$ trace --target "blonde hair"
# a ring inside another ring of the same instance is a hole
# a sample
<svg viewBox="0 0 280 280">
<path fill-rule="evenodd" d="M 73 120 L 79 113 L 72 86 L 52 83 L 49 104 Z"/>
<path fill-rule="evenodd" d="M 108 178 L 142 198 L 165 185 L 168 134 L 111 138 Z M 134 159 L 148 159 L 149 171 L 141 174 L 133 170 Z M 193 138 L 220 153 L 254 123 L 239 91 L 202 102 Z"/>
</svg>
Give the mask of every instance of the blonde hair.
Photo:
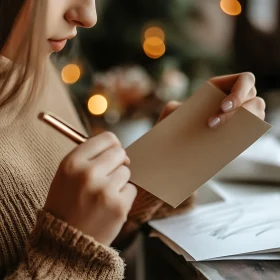
<svg viewBox="0 0 280 280">
<path fill-rule="evenodd" d="M 46 1 L 30 0 L 11 0 L 16 5 L 11 5 L 10 0 L 0 0 L 0 10 L 5 14 L 4 19 L 0 20 L 0 44 L 0 55 L 7 42 L 8 38 L 13 31 L 12 28 L 15 24 L 24 6 L 30 3 L 30 10 L 28 19 L 28 23 L 26 35 L 23 41 L 15 51 L 16 55 L 11 63 L 5 65 L 1 65 L 0 72 L 0 108 L 2 108 L 19 98 L 24 87 L 28 87 L 26 89 L 27 94 L 24 98 L 23 102 L 19 102 L 21 107 L 19 111 L 20 115 L 28 110 L 35 99 L 38 92 L 38 88 L 42 85 L 44 78 L 45 63 L 43 55 L 42 55 L 44 39 L 42 35 L 46 29 Z M 15 9 L 9 13 L 9 9 Z M 8 23 L 4 23 L 5 17 Z"/>
</svg>

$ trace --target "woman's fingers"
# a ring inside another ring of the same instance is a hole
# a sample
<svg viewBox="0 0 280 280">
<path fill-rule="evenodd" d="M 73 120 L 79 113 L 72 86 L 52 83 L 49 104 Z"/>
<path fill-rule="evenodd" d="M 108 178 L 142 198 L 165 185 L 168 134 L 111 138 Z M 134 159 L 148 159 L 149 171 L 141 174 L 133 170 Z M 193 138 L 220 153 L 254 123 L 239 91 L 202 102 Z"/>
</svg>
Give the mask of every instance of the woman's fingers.
<svg viewBox="0 0 280 280">
<path fill-rule="evenodd" d="M 125 150 L 118 146 L 110 148 L 97 157 L 90 161 L 90 165 L 98 166 L 98 170 L 96 170 L 96 172 L 102 175 L 110 175 L 110 174 L 121 166 L 124 165 L 127 157 Z"/>
<path fill-rule="evenodd" d="M 209 80 L 215 86 L 228 95 L 222 103 L 221 106 L 221 111 L 226 112 L 232 111 L 241 106 L 249 100 L 254 98 L 256 96 L 255 81 L 255 76 L 249 72 L 245 72 L 245 73 L 216 77 Z"/>
<path fill-rule="evenodd" d="M 222 103 L 221 106 L 221 110 L 225 113 L 229 113 L 227 112 L 233 111 L 242 106 L 247 102 L 251 100 L 256 97 L 257 93 L 257 91 L 255 87 L 254 87 L 246 94 L 245 94 L 241 91 L 234 92 L 227 97 Z"/>
<path fill-rule="evenodd" d="M 227 94 L 231 93 L 232 88 L 233 86 L 236 82 L 240 75 L 241 74 L 234 74 L 232 75 L 227 75 L 215 77 L 210 79 L 209 81 L 215 86 Z"/>
<path fill-rule="evenodd" d="M 168 116 L 182 105 L 182 103 L 180 102 L 175 101 L 171 101 L 169 102 L 168 102 L 166 106 L 164 108 L 158 120 L 159 123 L 161 121 Z"/>
<path fill-rule="evenodd" d="M 221 105 L 221 110 L 226 113 L 227 113 L 236 109 L 240 107 L 245 103 L 250 100 L 256 97 L 257 92 L 255 86 L 255 79 L 253 75 L 254 74 L 245 73 L 247 74 L 244 74 L 240 75 L 236 82 L 233 86 L 231 93 L 225 98 Z"/>
<path fill-rule="evenodd" d="M 249 111 L 253 114 L 262 119 L 263 121 L 265 118 L 265 111 L 266 105 L 265 101 L 261 98 L 260 97 L 256 97 L 243 105 L 243 107 Z"/>
<path fill-rule="evenodd" d="M 260 118 L 264 119 L 265 113 L 265 103 L 260 97 L 256 97 L 257 93 L 255 86 L 255 76 L 249 72 L 245 72 L 245 73 L 223 76 L 213 78 L 209 80 L 212 84 L 224 92 L 228 94 L 221 104 L 220 111 L 215 115 L 209 118 L 208 122 L 209 128 L 214 128 L 224 124 L 233 116 L 237 109 L 242 106 Z M 180 102 L 172 101 L 167 104 L 162 113 L 159 119 L 160 122 L 162 120 L 176 110 L 181 104 Z"/>
<path fill-rule="evenodd" d="M 134 201 L 137 195 L 137 187 L 130 183 L 128 183 L 120 190 L 125 206 L 126 204 L 127 209 L 126 209 L 128 213 L 132 207 Z"/>
<path fill-rule="evenodd" d="M 229 95 L 229 96 L 222 104 L 222 112 L 219 114 L 210 118 L 208 122 L 210 128 L 211 127 L 212 128 L 225 123 L 229 118 L 233 116 L 235 111 L 242 106 L 242 107 L 246 107 L 244 105 L 248 103 L 249 103 L 251 107 L 251 101 L 254 104 L 258 102 L 258 97 L 256 97 L 256 89 L 257 88 L 253 87 L 246 96 L 243 96 L 243 101 L 240 97 L 240 94 L 236 94 L 233 96 Z M 259 106 L 255 107 L 253 105 L 254 108 L 255 115 L 263 115 L 264 111 L 263 106 Z M 255 109 L 259 110 L 260 111 L 255 111 Z M 264 103 L 263 99 L 261 103 Z M 233 106 L 234 103 L 237 106 Z M 229 101 L 231 100 L 236 100 L 234 101 Z M 257 99 L 257 101 L 254 100 Z"/>
<path fill-rule="evenodd" d="M 253 114 L 262 119 L 263 121 L 265 118 L 265 109 L 266 105 L 264 100 L 263 99 L 259 97 L 255 97 L 255 98 L 249 101 L 242 105 L 242 106 Z M 234 111 L 227 113 L 222 113 L 215 116 L 209 119 L 208 124 L 210 128 L 216 128 L 226 123 L 237 111 L 238 110 L 234 110 Z"/>
<path fill-rule="evenodd" d="M 113 172 L 113 173 L 108 176 L 109 182 L 109 187 L 111 187 L 113 192 L 113 189 L 119 191 L 121 191 L 123 187 L 127 184 L 130 178 L 131 174 L 130 169 L 123 165 L 119 167 Z"/>
<path fill-rule="evenodd" d="M 96 157 L 101 154 L 108 149 L 112 147 L 120 147 L 121 145 L 120 141 L 118 139 L 113 133 L 109 132 L 105 132 L 101 134 L 89 139 L 84 143 L 78 146 L 74 151 L 69 154 L 69 156 L 74 157 L 77 159 L 82 158 L 80 159 L 85 159 L 90 160 Z"/>
<path fill-rule="evenodd" d="M 222 91 L 226 93 L 226 94 L 230 94 L 232 91 L 233 87 L 237 81 L 240 77 L 240 76 L 244 76 L 247 77 L 248 80 L 252 80 L 254 85 L 255 81 L 255 77 L 253 73 L 249 72 L 245 72 L 243 73 L 234 74 L 230 75 L 227 75 L 215 77 L 209 80 L 210 82 Z"/>
<path fill-rule="evenodd" d="M 255 87 L 255 76 L 249 72 L 244 73 L 218 77 L 212 79 L 209 81 L 224 92 L 228 94 L 221 104 L 221 111 L 216 115 L 211 117 L 208 121 L 209 127 L 214 128 L 224 124 L 227 120 L 233 116 L 236 110 L 242 106 L 250 111 L 254 114 L 264 119 L 264 114 L 265 104 L 263 100 L 257 97 L 257 91 Z"/>
</svg>

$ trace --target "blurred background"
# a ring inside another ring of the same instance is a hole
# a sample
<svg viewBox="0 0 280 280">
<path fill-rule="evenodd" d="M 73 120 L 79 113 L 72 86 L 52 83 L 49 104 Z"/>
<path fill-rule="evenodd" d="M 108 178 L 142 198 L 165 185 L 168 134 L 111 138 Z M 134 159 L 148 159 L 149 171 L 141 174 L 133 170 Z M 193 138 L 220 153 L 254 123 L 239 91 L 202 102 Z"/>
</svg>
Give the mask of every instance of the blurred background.
<svg viewBox="0 0 280 280">
<path fill-rule="evenodd" d="M 71 94 L 83 121 L 91 136 L 110 129 L 117 134 L 126 147 L 153 126 L 164 104 L 170 100 L 184 100 L 198 87 L 210 77 L 238 72 L 251 71 L 256 75 L 258 94 L 267 101 L 268 113 L 278 107 L 278 90 L 280 86 L 280 17 L 280 6 L 277 0 L 173 0 L 132 0 L 97 0 L 98 22 L 92 30 L 80 30 L 78 39 L 70 44 L 59 57 L 54 57 L 63 81 L 70 86 Z"/>
<path fill-rule="evenodd" d="M 120 139 L 125 148 L 149 130 L 155 123 L 165 103 L 171 100 L 184 100 L 189 96 L 210 77 L 246 71 L 255 73 L 258 93 L 267 102 L 267 120 L 274 125 L 273 134 L 280 137 L 280 63 L 280 0 L 152 0 L 97 0 L 98 22 L 92 30 L 80 30 L 77 40 L 68 45 L 64 52 L 53 58 L 61 74 L 61 78 L 70 88 L 71 95 L 82 121 L 88 130 L 89 135 L 95 135 L 106 130 L 114 131 Z M 143 262 L 140 241 L 126 255 L 126 260 L 128 264 L 127 279 L 143 279 Z"/>
</svg>

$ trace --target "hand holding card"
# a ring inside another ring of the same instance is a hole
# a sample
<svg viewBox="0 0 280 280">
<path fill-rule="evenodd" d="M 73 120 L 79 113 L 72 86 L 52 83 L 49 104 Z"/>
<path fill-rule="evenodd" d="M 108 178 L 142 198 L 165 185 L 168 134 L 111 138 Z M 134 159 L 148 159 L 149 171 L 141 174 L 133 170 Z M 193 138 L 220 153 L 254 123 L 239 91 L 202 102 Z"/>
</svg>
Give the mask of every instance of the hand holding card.
<svg viewBox="0 0 280 280">
<path fill-rule="evenodd" d="M 197 189 L 212 177 L 225 166 L 245 150 L 272 127 L 271 126 L 243 108 L 240 108 L 230 120 L 224 125 L 215 130 L 208 129 L 208 118 L 220 111 L 220 104 L 226 95 L 221 91 L 209 83 L 205 83 L 203 87 L 199 90 L 191 97 L 177 110 L 168 117 L 158 124 L 149 132 L 137 141 L 127 148 L 127 153 L 131 161 L 131 170 L 132 174 L 131 181 L 132 182 L 166 202 L 175 208 L 186 199 Z"/>
</svg>

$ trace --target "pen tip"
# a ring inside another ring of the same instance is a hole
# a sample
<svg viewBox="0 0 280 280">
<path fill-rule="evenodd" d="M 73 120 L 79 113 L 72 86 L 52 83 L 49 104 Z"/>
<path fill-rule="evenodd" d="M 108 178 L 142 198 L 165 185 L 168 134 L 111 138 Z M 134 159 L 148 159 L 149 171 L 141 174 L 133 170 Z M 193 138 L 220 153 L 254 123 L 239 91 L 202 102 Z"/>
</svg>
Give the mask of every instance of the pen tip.
<svg viewBox="0 0 280 280">
<path fill-rule="evenodd" d="M 38 114 L 38 118 L 41 120 L 45 119 L 44 118 L 44 113 L 42 112 Z"/>
</svg>

